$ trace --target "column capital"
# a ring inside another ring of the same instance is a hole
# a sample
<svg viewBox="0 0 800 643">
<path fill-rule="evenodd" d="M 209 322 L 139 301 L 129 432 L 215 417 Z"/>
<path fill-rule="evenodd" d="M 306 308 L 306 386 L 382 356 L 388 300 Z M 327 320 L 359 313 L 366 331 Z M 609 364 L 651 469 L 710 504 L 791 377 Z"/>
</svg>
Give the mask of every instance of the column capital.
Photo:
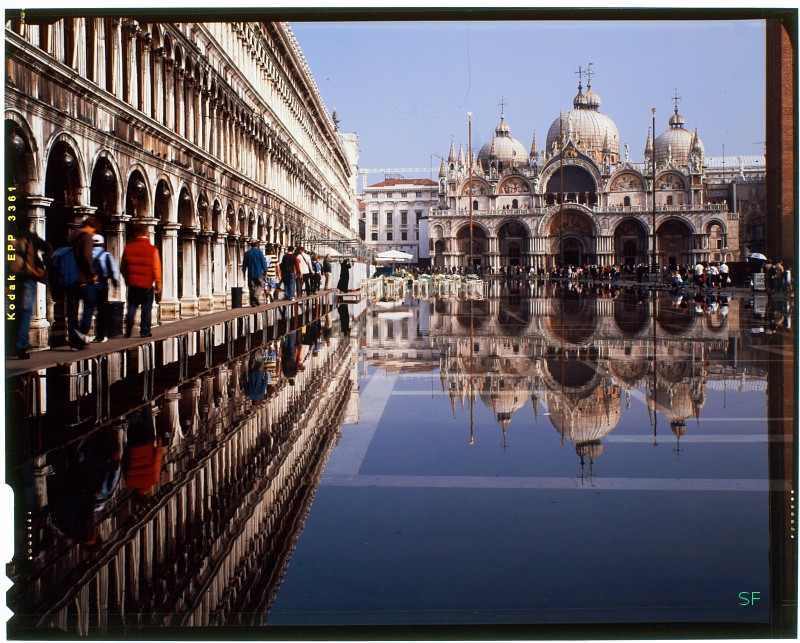
<svg viewBox="0 0 800 643">
<path fill-rule="evenodd" d="M 49 207 L 53 203 L 54 199 L 45 196 L 39 195 L 30 195 L 25 198 L 27 204 L 33 207 L 42 208 Z"/>
</svg>

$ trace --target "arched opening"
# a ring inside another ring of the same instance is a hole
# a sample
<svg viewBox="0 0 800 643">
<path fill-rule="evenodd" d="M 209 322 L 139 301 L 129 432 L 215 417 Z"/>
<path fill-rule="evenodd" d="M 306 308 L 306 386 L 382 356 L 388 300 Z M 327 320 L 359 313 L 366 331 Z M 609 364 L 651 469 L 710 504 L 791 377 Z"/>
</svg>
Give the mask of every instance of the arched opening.
<svg viewBox="0 0 800 643">
<path fill-rule="evenodd" d="M 66 143 L 62 141 L 55 144 L 48 157 L 45 180 L 45 196 L 52 199 L 45 220 L 45 235 L 49 242 L 55 247 L 66 245 L 71 223 L 79 223 L 80 217 L 75 216 L 75 208 L 80 205 L 80 175 L 78 159 L 73 149 Z"/>
<path fill-rule="evenodd" d="M 470 250 L 470 225 L 465 225 L 458 231 L 457 240 L 460 255 L 460 266 L 480 266 L 484 260 L 484 256 L 488 250 L 488 240 L 484 231 L 480 226 L 472 225 L 472 247 Z"/>
<path fill-rule="evenodd" d="M 624 266 L 632 267 L 638 264 L 648 262 L 647 255 L 648 245 L 647 232 L 643 225 L 637 220 L 633 219 L 628 219 L 620 223 L 614 232 L 615 263 Z"/>
<path fill-rule="evenodd" d="M 500 262 L 501 266 L 516 266 L 524 263 L 523 258 L 524 253 L 528 250 L 528 233 L 526 228 L 518 221 L 508 221 L 502 225 L 498 231 L 498 243 L 500 254 Z"/>
<path fill-rule="evenodd" d="M 596 263 L 596 256 L 594 251 L 595 241 L 595 235 L 594 224 L 584 213 L 576 210 L 566 210 L 562 213 L 558 212 L 553 218 L 548 227 L 548 237 L 550 252 L 556 265 L 571 265 L 575 266 Z"/>
<path fill-rule="evenodd" d="M 555 171 L 549 180 L 545 189 L 547 204 L 551 205 L 558 203 L 578 203 L 590 206 L 597 204 L 596 184 L 593 176 L 586 170 L 578 166 L 569 165 Z"/>
<path fill-rule="evenodd" d="M 625 206 L 630 206 L 631 204 L 631 200 L 630 196 L 625 196 L 623 200 L 624 207 Z"/>
<path fill-rule="evenodd" d="M 692 232 L 688 225 L 676 219 L 671 219 L 661 224 L 657 229 L 657 260 L 659 265 L 670 266 L 681 264 L 689 264 L 692 260 Z"/>
</svg>

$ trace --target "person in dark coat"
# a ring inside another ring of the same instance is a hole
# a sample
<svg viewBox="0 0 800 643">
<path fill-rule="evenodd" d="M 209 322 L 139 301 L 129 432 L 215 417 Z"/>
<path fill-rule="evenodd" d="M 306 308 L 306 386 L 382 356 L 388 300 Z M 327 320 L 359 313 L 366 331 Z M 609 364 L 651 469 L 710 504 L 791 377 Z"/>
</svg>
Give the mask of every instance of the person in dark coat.
<svg viewBox="0 0 800 643">
<path fill-rule="evenodd" d="M 79 229 L 74 231 L 70 236 L 69 241 L 73 247 L 79 276 L 77 283 L 65 287 L 67 320 L 70 349 L 75 351 L 83 349 L 92 338 L 88 335 L 91 325 L 96 305 L 97 287 L 97 276 L 94 271 L 93 248 L 93 236 L 100 231 L 100 224 L 96 218 L 91 216 L 84 219 Z M 83 305 L 83 311 L 79 321 L 78 316 L 81 301 Z"/>
<path fill-rule="evenodd" d="M 342 292 L 349 292 L 349 283 L 350 263 L 348 259 L 344 259 L 341 264 L 340 276 L 337 284 L 337 288 Z"/>
</svg>

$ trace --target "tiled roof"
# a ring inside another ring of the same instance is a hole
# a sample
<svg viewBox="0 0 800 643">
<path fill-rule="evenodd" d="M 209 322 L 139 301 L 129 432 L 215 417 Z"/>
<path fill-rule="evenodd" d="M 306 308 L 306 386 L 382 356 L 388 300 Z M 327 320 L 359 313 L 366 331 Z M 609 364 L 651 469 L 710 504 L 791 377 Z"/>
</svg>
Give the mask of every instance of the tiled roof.
<svg viewBox="0 0 800 643">
<path fill-rule="evenodd" d="M 388 179 L 376 184 L 368 186 L 369 188 L 386 187 L 390 187 L 402 185 L 427 186 L 437 186 L 436 182 L 429 179 L 404 179 Z"/>
<path fill-rule="evenodd" d="M 719 169 L 723 169 L 723 158 L 725 169 L 729 168 L 738 169 L 739 165 L 738 155 L 734 156 L 730 155 L 723 156 L 706 156 L 704 160 L 704 165 L 709 168 Z M 765 167 L 765 155 L 741 155 L 744 168 Z"/>
</svg>

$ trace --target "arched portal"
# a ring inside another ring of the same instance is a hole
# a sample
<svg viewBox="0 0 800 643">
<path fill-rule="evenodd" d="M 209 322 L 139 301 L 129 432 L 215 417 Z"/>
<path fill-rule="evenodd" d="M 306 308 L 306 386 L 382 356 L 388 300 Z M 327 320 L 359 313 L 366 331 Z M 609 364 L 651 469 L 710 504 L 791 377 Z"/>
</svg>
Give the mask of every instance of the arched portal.
<svg viewBox="0 0 800 643">
<path fill-rule="evenodd" d="M 634 219 L 627 219 L 618 225 L 614 233 L 615 263 L 620 265 L 632 267 L 641 263 L 648 263 L 647 253 L 648 247 L 647 231 L 640 221 Z"/>
<path fill-rule="evenodd" d="M 472 248 L 470 252 L 470 225 L 465 225 L 458 231 L 457 238 L 458 249 L 461 256 L 458 261 L 460 266 L 479 266 L 485 262 L 485 256 L 488 251 L 488 240 L 484 230 L 480 226 L 472 225 Z"/>
<path fill-rule="evenodd" d="M 510 266 L 523 265 L 527 263 L 525 256 L 528 250 L 528 233 L 525 227 L 519 221 L 508 221 L 502 225 L 498 231 L 498 241 L 500 256 L 500 266 Z"/>
<path fill-rule="evenodd" d="M 70 223 L 80 223 L 80 215 L 76 217 L 75 208 L 80 206 L 80 189 L 81 183 L 78 157 L 74 150 L 65 142 L 60 142 L 54 145 L 48 157 L 45 180 L 45 196 L 53 200 L 47 210 L 45 222 L 45 235 L 49 242 L 55 247 L 66 244 L 70 229 Z"/>
<path fill-rule="evenodd" d="M 548 252 L 551 257 L 551 262 L 558 266 L 569 265 L 575 266 L 596 263 L 596 252 L 595 227 L 587 215 L 581 211 L 566 209 L 555 214 L 549 224 L 547 233 L 548 237 Z"/>
<path fill-rule="evenodd" d="M 658 226 L 656 233 L 656 243 L 657 263 L 662 266 L 676 266 L 680 264 L 686 264 L 693 263 L 692 250 L 692 232 L 688 225 L 675 219 L 671 219 Z"/>
</svg>

